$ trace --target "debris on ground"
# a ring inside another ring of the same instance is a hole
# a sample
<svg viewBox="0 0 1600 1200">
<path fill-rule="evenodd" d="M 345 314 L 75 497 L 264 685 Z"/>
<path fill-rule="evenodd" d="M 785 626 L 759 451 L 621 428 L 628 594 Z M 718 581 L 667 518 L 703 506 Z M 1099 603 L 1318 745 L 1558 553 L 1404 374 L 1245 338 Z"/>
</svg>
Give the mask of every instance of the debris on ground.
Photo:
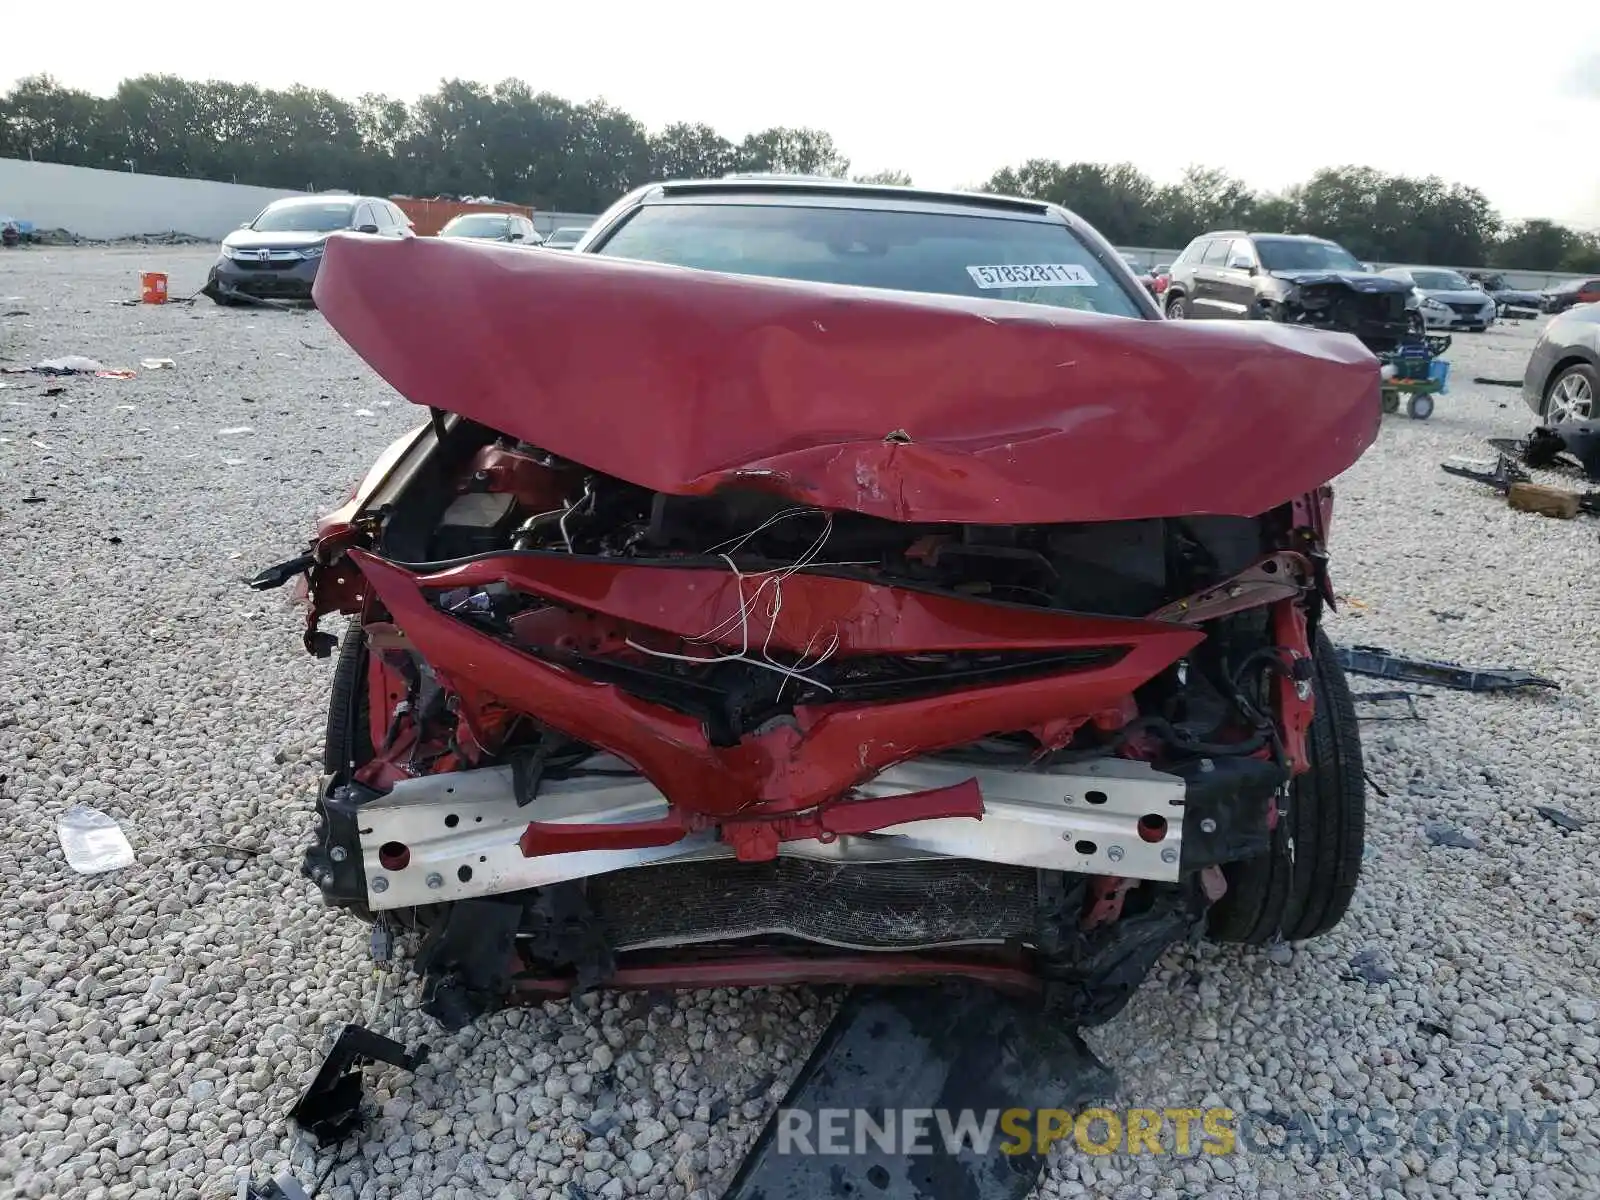
<svg viewBox="0 0 1600 1200">
<path fill-rule="evenodd" d="M 369 1115 L 363 1111 L 362 1071 L 364 1067 L 379 1063 L 389 1064 L 409 1072 L 426 1060 L 430 1049 L 424 1042 L 411 1052 L 402 1044 L 360 1025 L 348 1024 L 342 1030 L 309 1087 L 289 1114 L 295 1125 L 312 1136 L 322 1148 L 339 1143 L 361 1128 Z"/>
<path fill-rule="evenodd" d="M 1459 690 L 1476 691 L 1499 691 L 1532 687 L 1559 690 L 1560 685 L 1554 680 L 1516 668 L 1469 668 L 1456 663 L 1402 656 L 1380 647 L 1368 646 L 1335 646 L 1335 656 L 1346 672 L 1400 681 L 1422 683 Z"/>
<path fill-rule="evenodd" d="M 1353 955 L 1349 961 L 1349 972 L 1342 977 L 1348 980 L 1365 982 L 1374 985 L 1378 985 L 1388 982 L 1394 978 L 1394 971 L 1383 962 L 1382 952 L 1375 948 L 1365 948 Z"/>
<path fill-rule="evenodd" d="M 1523 385 L 1521 380 L 1511 380 L 1499 379 L 1481 376 L 1475 376 L 1473 382 L 1477 384 L 1511 388 L 1519 388 Z"/>
<path fill-rule="evenodd" d="M 69 355 L 63 357 L 41 361 L 32 368 L 35 373 L 51 375 L 92 374 L 108 369 L 104 365 L 93 359 L 80 355 Z"/>
<path fill-rule="evenodd" d="M 1513 508 L 1568 520 L 1581 512 L 1600 516 L 1600 491 L 1581 493 L 1539 484 L 1503 449 L 1492 465 L 1484 460 L 1454 458 L 1440 465 L 1447 473 L 1488 485 L 1504 496 Z M 1524 444 L 1497 440 L 1494 445 L 1513 450 Z M 1532 462 L 1528 465 L 1546 466 L 1551 464 Z"/>
<path fill-rule="evenodd" d="M 1577 832 L 1586 828 L 1587 822 L 1561 809 L 1546 805 L 1535 805 L 1535 811 L 1556 826 L 1566 832 Z"/>
<path fill-rule="evenodd" d="M 131 866 L 135 861 L 133 849 L 116 821 L 106 814 L 86 805 L 73 805 L 57 819 L 57 834 L 68 864 L 75 871 L 81 874 L 99 874 Z"/>
<path fill-rule="evenodd" d="M 1402 702 L 1407 705 L 1407 715 L 1397 716 L 1360 716 L 1359 720 L 1382 721 L 1420 721 L 1424 719 L 1418 711 L 1415 702 L 1418 698 L 1428 698 L 1428 694 L 1399 690 L 1352 693 L 1352 700 L 1358 703 L 1371 703 Z"/>
<path fill-rule="evenodd" d="M 140 366 L 146 370 L 158 370 L 176 367 L 175 361 L 170 358 L 145 358 L 140 360 Z"/>
<path fill-rule="evenodd" d="M 1600 421 L 1572 421 L 1537 427 L 1524 439 L 1486 439 L 1488 444 L 1502 454 L 1513 456 L 1529 467 L 1540 469 L 1560 469 L 1580 471 L 1592 480 L 1600 480 Z"/>
<path fill-rule="evenodd" d="M 1481 842 L 1473 835 L 1445 822 L 1432 821 L 1424 826 L 1423 832 L 1432 845 L 1450 848 L 1471 849 L 1481 849 Z"/>
<path fill-rule="evenodd" d="M 1551 486 L 1528 482 L 1519 482 L 1510 486 L 1506 493 L 1508 504 L 1515 509 L 1558 519 L 1574 519 L 1584 507 L 1584 497 L 1578 493 Z"/>
<path fill-rule="evenodd" d="M 1074 1028 L 1063 1027 L 1043 1008 L 967 983 L 941 987 L 857 988 L 846 999 L 723 1194 L 725 1200 L 804 1200 L 824 1196 L 909 1200 L 927 1195 L 959 1200 L 1019 1200 L 1033 1193 L 1046 1162 L 1033 1137 L 1015 1153 L 978 1152 L 969 1143 L 952 1146 L 931 1119 L 924 1133 L 932 1154 L 909 1152 L 898 1127 L 885 1150 L 882 1139 L 858 1136 L 848 1123 L 841 1138 L 827 1117 L 835 1110 L 887 1119 L 922 1111 L 945 1114 L 997 1111 L 1025 1104 L 1035 1111 L 1073 1111 L 1114 1096 L 1115 1074 L 1096 1058 Z M 845 1153 L 818 1152 L 819 1140 Z"/>
</svg>

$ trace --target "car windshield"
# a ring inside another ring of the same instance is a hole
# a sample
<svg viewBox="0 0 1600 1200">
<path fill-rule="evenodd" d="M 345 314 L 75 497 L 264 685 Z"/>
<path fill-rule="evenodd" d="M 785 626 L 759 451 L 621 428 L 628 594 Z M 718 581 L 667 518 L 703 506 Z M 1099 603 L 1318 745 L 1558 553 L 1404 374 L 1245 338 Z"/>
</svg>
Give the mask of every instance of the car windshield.
<svg viewBox="0 0 1600 1200">
<path fill-rule="evenodd" d="M 330 232 L 348 227 L 355 207 L 353 203 L 298 203 L 270 206 L 252 223 L 251 228 L 259 232 Z"/>
<path fill-rule="evenodd" d="M 1463 291 L 1472 289 L 1472 284 L 1462 276 L 1454 272 L 1438 270 L 1412 271 L 1412 277 L 1416 286 L 1427 289 Z"/>
<path fill-rule="evenodd" d="M 571 245 L 576 243 L 582 236 L 585 230 L 574 228 L 561 228 L 554 231 L 546 241 L 562 245 Z"/>
<path fill-rule="evenodd" d="M 782 204 L 713 204 L 659 204 L 639 209 L 598 251 L 603 254 L 731 273 L 925 293 L 1003 299 L 1124 316 L 1141 316 L 1139 308 L 1106 268 L 1066 226 L 1052 222 L 881 209 L 861 209 Z"/>
<path fill-rule="evenodd" d="M 508 219 L 502 215 L 478 215 L 456 216 L 440 230 L 440 236 L 446 236 L 476 238 L 499 238 L 505 236 L 508 231 Z"/>
<path fill-rule="evenodd" d="M 1288 270 L 1331 270 L 1365 272 L 1365 266 L 1342 247 L 1334 243 L 1309 240 L 1257 238 L 1256 244 L 1262 265 L 1269 271 Z"/>
</svg>

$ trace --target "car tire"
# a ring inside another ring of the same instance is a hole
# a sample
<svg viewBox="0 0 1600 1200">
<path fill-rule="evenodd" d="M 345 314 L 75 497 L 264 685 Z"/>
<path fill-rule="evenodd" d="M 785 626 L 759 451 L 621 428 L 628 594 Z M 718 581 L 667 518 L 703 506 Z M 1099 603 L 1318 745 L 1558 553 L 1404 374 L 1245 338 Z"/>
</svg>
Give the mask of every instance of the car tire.
<svg viewBox="0 0 1600 1200">
<path fill-rule="evenodd" d="M 1547 424 L 1575 420 L 1593 420 L 1600 416 L 1600 408 L 1596 404 L 1596 398 L 1600 396 L 1600 371 L 1585 362 L 1569 366 L 1551 377 L 1545 388 L 1540 411 L 1541 416 Z"/>
<path fill-rule="evenodd" d="M 1364 849 L 1365 811 L 1365 778 L 1359 728 L 1348 683 L 1325 633 L 1319 630 L 1313 644 L 1315 713 L 1306 741 L 1310 768 L 1293 781 L 1288 808 L 1288 841 L 1274 835 L 1275 847 L 1264 856 L 1224 867 L 1228 889 L 1209 912 L 1209 935 L 1217 941 L 1262 944 L 1279 938 L 1294 941 L 1315 937 L 1335 928 L 1346 912 L 1357 885 Z"/>
<path fill-rule="evenodd" d="M 374 756 L 371 739 L 367 679 L 368 652 L 359 622 L 351 621 L 342 640 L 333 676 L 324 744 L 323 764 L 326 773 L 347 776 Z"/>
<path fill-rule="evenodd" d="M 1165 308 L 1165 317 L 1170 320 L 1188 319 L 1188 310 L 1185 296 L 1181 295 L 1169 295 Z"/>
</svg>

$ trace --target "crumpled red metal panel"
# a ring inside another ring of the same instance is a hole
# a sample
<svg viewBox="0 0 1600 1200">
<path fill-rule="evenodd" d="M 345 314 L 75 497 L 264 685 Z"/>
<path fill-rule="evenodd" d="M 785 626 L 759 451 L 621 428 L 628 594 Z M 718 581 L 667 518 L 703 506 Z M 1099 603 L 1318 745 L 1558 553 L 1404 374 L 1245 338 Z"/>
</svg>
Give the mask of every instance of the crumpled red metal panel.
<svg viewBox="0 0 1600 1200">
<path fill-rule="evenodd" d="M 1089 618 L 1091 626 L 1123 626 L 1103 640 L 1132 647 L 1115 661 L 1075 671 L 885 703 L 801 705 L 794 710 L 794 721 L 726 747 L 710 745 L 699 721 L 522 652 L 435 608 L 424 596 L 421 576 L 368 552 L 354 549 L 348 553 L 408 640 L 444 684 L 462 695 L 464 707 L 491 702 L 533 716 L 543 724 L 624 758 L 678 805 L 717 817 L 759 811 L 773 815 L 809 809 L 832 800 L 890 766 L 920 754 L 964 744 L 994 732 L 1024 729 L 1064 716 L 1088 714 L 1114 706 L 1204 639 L 1200 631 L 1161 622 Z M 995 605 L 990 621 L 1003 622 L 1011 613 Z M 1064 641 L 1072 617 L 1062 615 Z"/>
<path fill-rule="evenodd" d="M 1013 303 L 750 278 L 596 257 L 430 239 L 384 239 L 351 234 L 330 238 L 313 293 L 330 324 L 391 384 L 412 402 L 456 412 L 602 472 L 663 493 L 700 494 L 728 485 L 764 488 L 802 503 L 905 521 L 1006 524 L 1097 521 L 1200 514 L 1256 516 L 1319 486 L 1351 465 L 1374 439 L 1380 422 L 1378 363 L 1353 337 L 1262 322 L 1148 322 Z"/>
<path fill-rule="evenodd" d="M 807 573 L 790 574 L 781 584 L 781 605 L 772 603 L 778 587 L 767 577 L 738 577 L 726 565 L 683 567 L 558 554 L 517 553 L 483 558 L 419 577 L 420 585 L 428 589 L 478 587 L 498 582 L 557 603 L 724 648 L 737 648 L 744 642 L 793 654 L 818 653 L 833 643 L 836 655 L 1014 650 L 1059 650 L 1134 642 L 1165 626 L 1144 620 L 1080 615 L 1056 610 L 986 602 L 855 579 Z"/>
</svg>

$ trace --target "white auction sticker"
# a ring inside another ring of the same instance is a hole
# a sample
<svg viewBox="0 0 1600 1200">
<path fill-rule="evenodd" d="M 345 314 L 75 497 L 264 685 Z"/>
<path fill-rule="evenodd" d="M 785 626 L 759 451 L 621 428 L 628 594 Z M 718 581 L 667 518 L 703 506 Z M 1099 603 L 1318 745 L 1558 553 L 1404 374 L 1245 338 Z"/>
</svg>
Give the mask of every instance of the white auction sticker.
<svg viewBox="0 0 1600 1200">
<path fill-rule="evenodd" d="M 1028 264 L 967 266 L 966 270 L 979 288 L 984 290 L 1032 287 L 1095 287 L 1097 282 L 1085 267 L 1078 264 L 1046 263 Z"/>
</svg>

